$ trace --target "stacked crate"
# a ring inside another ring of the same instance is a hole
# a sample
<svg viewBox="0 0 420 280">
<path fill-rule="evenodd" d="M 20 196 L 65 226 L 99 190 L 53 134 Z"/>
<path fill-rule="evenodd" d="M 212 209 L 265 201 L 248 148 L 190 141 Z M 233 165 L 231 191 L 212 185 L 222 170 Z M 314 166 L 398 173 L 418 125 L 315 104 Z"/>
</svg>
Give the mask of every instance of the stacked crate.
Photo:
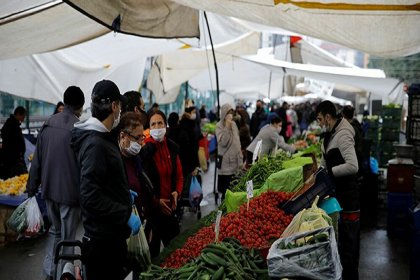
<svg viewBox="0 0 420 280">
<path fill-rule="evenodd" d="M 389 160 L 396 157 L 395 148 L 394 150 L 393 144 L 399 142 L 399 135 L 401 123 L 401 118 L 402 108 L 390 108 L 386 106 L 382 106 L 382 122 L 381 133 L 380 146 L 381 148 L 379 153 L 380 165 L 382 166 L 386 166 Z"/>
<path fill-rule="evenodd" d="M 380 138 L 379 137 L 380 133 L 379 128 L 379 118 L 376 116 L 371 116 L 373 117 L 364 119 L 364 124 L 365 122 L 366 128 L 365 139 L 371 140 L 370 150 L 371 154 L 371 156 L 377 159 L 378 161 L 379 151 L 379 142 Z"/>
<path fill-rule="evenodd" d="M 415 173 L 416 175 L 415 180 L 414 195 L 416 203 L 420 203 L 420 84 L 414 84 L 409 87 L 408 95 L 409 97 L 408 107 L 407 126 L 406 136 L 407 138 L 407 143 L 413 145 L 413 159 L 415 167 Z"/>
</svg>

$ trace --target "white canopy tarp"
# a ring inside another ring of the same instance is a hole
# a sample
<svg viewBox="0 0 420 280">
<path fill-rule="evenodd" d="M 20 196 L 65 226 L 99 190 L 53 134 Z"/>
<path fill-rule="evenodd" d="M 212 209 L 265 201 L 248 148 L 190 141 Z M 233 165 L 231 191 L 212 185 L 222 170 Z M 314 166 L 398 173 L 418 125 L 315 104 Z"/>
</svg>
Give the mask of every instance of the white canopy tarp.
<svg viewBox="0 0 420 280">
<path fill-rule="evenodd" d="M 85 15 L 62 1 L 40 0 L 28 0 L 14 1 L 0 0 L 0 32 L 1 36 L 0 45 L 0 59 L 11 58 L 57 50 L 71 46 L 93 39 L 110 32 L 110 27 L 114 18 L 120 14 L 121 18 L 120 32 L 137 34 L 146 37 L 164 38 L 187 37 L 199 37 L 198 20 L 198 11 L 169 1 L 159 0 L 113 1 L 75 1 L 71 1 L 73 5 L 87 6 L 85 13 L 90 15 L 90 12 L 98 18 L 104 25 Z"/>
<path fill-rule="evenodd" d="M 282 72 L 286 74 L 298 76 L 308 77 L 319 80 L 327 81 L 335 83 L 346 84 L 355 86 L 379 95 L 384 95 L 389 94 L 391 89 L 401 82 L 393 78 L 386 78 L 383 70 L 377 69 L 369 69 L 325 66 L 304 64 L 293 63 L 274 59 L 273 56 L 263 56 L 251 55 L 249 56 L 242 56 L 242 58 L 265 66 L 274 71 Z"/>
<path fill-rule="evenodd" d="M 173 0 L 179 3 L 194 8 L 228 16 L 234 17 L 266 25 L 279 27 L 302 34 L 328 41 L 333 42 L 374 55 L 389 57 L 395 57 L 408 55 L 420 52 L 420 5 L 417 0 L 344 0 L 339 2 L 330 0 L 321 1 L 281 0 L 209 0 L 205 1 L 199 0 Z"/>
<path fill-rule="evenodd" d="M 147 57 L 173 51 L 184 45 L 176 40 L 156 39 L 150 39 L 121 34 L 113 34 L 109 33 L 97 39 L 66 49 L 48 53 L 4 60 L 0 61 L 0 90 L 25 98 L 31 98 L 53 103 L 60 101 L 66 88 L 71 85 L 79 86 L 85 94 L 86 100 L 85 107 L 90 106 L 90 96 L 94 84 L 101 79 L 109 79 L 115 82 L 122 93 L 129 90 L 138 90 L 142 83 L 145 62 Z"/>
<path fill-rule="evenodd" d="M 172 53 L 159 56 L 154 63 L 149 74 L 147 86 L 159 100 L 164 103 L 168 103 L 164 97 L 169 91 L 187 81 L 202 71 L 208 69 L 213 69 L 214 62 L 210 46 L 205 48 L 191 48 L 181 49 Z M 255 54 L 258 48 L 259 42 L 259 33 L 252 32 L 241 36 L 231 41 L 221 44 L 215 46 L 216 60 L 219 64 L 231 60 L 233 55 Z M 219 73 L 220 78 L 224 73 Z"/>
</svg>

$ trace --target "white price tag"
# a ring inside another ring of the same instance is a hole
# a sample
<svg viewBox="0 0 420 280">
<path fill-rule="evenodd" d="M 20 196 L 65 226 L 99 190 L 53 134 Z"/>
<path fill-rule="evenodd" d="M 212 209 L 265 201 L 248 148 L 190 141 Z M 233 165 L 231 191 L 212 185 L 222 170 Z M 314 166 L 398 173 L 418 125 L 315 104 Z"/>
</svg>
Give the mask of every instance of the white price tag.
<svg viewBox="0 0 420 280">
<path fill-rule="evenodd" d="M 215 224 L 215 242 L 218 242 L 219 232 L 221 216 L 222 216 L 222 211 L 220 210 L 218 210 Z"/>
<path fill-rule="evenodd" d="M 253 153 L 253 159 L 252 157 L 253 162 L 254 164 L 259 155 L 261 150 L 262 144 L 262 140 L 259 140 L 257 143 Z"/>
<path fill-rule="evenodd" d="M 246 182 L 246 189 L 247 195 L 247 199 L 249 199 L 253 197 L 253 182 L 254 181 L 250 180 Z"/>
</svg>

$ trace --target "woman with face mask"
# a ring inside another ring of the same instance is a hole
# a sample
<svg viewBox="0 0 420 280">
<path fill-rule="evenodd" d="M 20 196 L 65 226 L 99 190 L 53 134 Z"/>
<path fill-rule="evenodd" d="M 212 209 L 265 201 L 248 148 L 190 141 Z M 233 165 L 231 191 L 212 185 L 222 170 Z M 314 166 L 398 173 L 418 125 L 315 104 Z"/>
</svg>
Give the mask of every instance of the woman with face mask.
<svg viewBox="0 0 420 280">
<path fill-rule="evenodd" d="M 149 219 L 151 208 L 151 204 L 153 193 L 153 187 L 148 177 L 144 171 L 139 154 L 140 152 L 145 138 L 143 128 L 143 123 L 142 116 L 136 112 L 126 112 L 121 116 L 120 121 L 115 131 L 118 136 L 117 140 L 124 164 L 127 177 L 128 185 L 132 194 L 132 199 L 134 200 L 134 204 L 137 208 L 142 222 Z M 141 271 L 138 268 L 134 266 L 133 269 L 134 274 L 138 276 Z"/>
<path fill-rule="evenodd" d="M 258 134 L 252 142 L 247 149 L 247 163 L 250 164 L 252 163 L 253 155 L 255 151 L 258 141 L 262 140 L 261 151 L 258 156 L 269 155 L 275 151 L 277 147 L 288 152 L 294 153 L 296 149 L 293 145 L 288 145 L 280 134 L 282 130 L 282 126 L 283 120 L 275 113 L 270 113 L 268 118 L 269 124 L 262 127 Z"/>
<path fill-rule="evenodd" d="M 140 153 L 144 169 L 149 177 L 154 187 L 152 203 L 152 209 L 146 227 L 146 234 L 151 234 L 150 250 L 152 257 L 156 257 L 160 252 L 160 245 L 162 241 L 165 248 L 173 238 L 179 234 L 179 225 L 176 213 L 177 204 L 182 192 L 184 179 L 181 164 L 178 153 L 178 145 L 166 137 L 166 132 L 167 122 L 165 114 L 159 110 L 149 114 L 150 138 L 146 139 Z"/>
<path fill-rule="evenodd" d="M 216 136 L 218 147 L 218 156 L 220 164 L 218 170 L 218 191 L 222 193 L 222 199 L 224 199 L 226 191 L 227 190 L 234 175 L 240 171 L 243 165 L 243 157 L 241 151 L 241 146 L 238 127 L 233 119 L 234 109 L 228 104 L 224 104 L 221 109 L 220 121 L 216 124 Z"/>
</svg>

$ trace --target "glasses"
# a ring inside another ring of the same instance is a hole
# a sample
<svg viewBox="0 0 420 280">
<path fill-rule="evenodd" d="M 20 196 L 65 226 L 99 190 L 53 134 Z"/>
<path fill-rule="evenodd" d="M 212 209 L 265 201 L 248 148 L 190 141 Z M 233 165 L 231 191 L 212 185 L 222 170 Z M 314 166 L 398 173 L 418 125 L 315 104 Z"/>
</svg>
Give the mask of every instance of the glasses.
<svg viewBox="0 0 420 280">
<path fill-rule="evenodd" d="M 146 137 L 145 135 L 136 136 L 131 134 L 130 132 L 126 131 L 125 132 L 125 133 L 137 141 L 142 140 L 140 141 L 144 141 Z"/>
</svg>

